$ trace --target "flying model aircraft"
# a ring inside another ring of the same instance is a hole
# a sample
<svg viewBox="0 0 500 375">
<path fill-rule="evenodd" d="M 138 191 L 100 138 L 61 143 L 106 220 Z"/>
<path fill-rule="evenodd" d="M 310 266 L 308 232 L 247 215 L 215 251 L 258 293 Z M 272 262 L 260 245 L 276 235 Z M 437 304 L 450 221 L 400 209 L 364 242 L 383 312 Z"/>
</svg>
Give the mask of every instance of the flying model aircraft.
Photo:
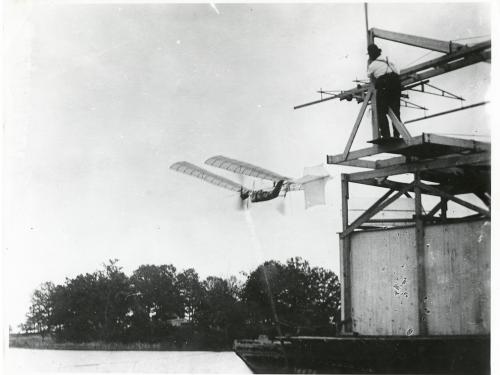
<svg viewBox="0 0 500 375">
<path fill-rule="evenodd" d="M 234 173 L 271 181 L 274 185 L 268 188 L 256 190 L 250 189 L 227 178 L 211 172 L 186 161 L 177 162 L 171 165 L 170 169 L 198 178 L 215 185 L 235 192 L 239 192 L 242 202 L 259 202 L 271 200 L 280 196 L 284 196 L 290 191 L 304 190 L 306 208 L 316 205 L 325 204 L 325 195 L 324 190 L 326 182 L 331 177 L 322 166 L 310 167 L 306 167 L 302 178 L 297 179 L 293 179 L 268 170 L 251 164 L 219 155 L 210 158 L 205 161 L 205 164 L 215 167 L 225 169 Z"/>
</svg>

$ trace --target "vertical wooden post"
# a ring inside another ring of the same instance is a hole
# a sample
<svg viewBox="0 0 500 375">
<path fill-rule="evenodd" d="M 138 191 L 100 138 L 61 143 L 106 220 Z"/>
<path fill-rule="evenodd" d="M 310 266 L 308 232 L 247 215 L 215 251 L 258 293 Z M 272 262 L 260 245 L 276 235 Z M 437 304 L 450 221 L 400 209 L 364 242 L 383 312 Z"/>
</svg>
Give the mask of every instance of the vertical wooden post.
<svg viewBox="0 0 500 375">
<path fill-rule="evenodd" d="M 372 139 L 376 139 L 379 138 L 378 120 L 377 111 L 376 94 L 376 90 L 374 86 L 374 82 L 372 82 L 372 91 L 373 89 L 371 100 L 372 125 Z M 368 20 L 367 5 L 365 2 L 365 17 L 367 32 L 367 45 L 374 44 L 374 35 L 372 31 L 368 29 Z"/>
<path fill-rule="evenodd" d="M 371 104 L 372 122 L 372 135 L 373 139 L 378 139 L 379 137 L 378 116 L 376 95 L 377 91 L 374 86 L 374 83 L 373 85 L 373 92 L 371 100 Z"/>
<path fill-rule="evenodd" d="M 414 187 L 415 197 L 415 223 L 417 266 L 417 285 L 418 307 L 418 323 L 419 335 L 428 335 L 428 328 L 426 312 L 426 299 L 427 301 L 426 292 L 425 253 L 424 222 L 422 214 L 422 208 L 421 189 L 419 185 L 420 179 L 419 173 L 415 173 L 415 183 Z"/>
<path fill-rule="evenodd" d="M 369 29 L 368 14 L 368 5 L 365 1 L 364 5 L 365 21 L 365 25 L 367 36 L 367 46 L 373 42 L 373 38 L 372 34 Z"/>
<path fill-rule="evenodd" d="M 447 218 L 447 201 L 448 201 L 445 197 L 441 197 L 441 215 L 440 213 L 441 221 L 444 222 L 445 222 Z"/>
<path fill-rule="evenodd" d="M 349 235 L 341 239 L 340 259 L 342 290 L 341 306 L 342 310 L 343 332 L 348 333 L 352 332 L 352 319 L 351 290 L 351 258 L 350 235 Z M 345 231 L 348 226 L 348 211 L 349 185 L 348 174 L 341 174 L 342 213 L 342 230 Z"/>
</svg>

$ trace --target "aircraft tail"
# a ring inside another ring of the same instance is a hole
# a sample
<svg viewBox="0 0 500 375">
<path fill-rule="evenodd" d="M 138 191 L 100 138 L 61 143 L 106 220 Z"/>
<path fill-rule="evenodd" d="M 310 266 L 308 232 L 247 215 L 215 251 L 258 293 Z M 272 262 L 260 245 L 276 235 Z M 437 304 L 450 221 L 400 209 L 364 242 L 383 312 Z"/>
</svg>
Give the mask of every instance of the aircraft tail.
<svg viewBox="0 0 500 375">
<path fill-rule="evenodd" d="M 328 173 L 323 165 L 317 165 L 319 166 L 305 167 L 304 170 L 304 176 L 294 182 L 299 183 L 302 185 L 304 191 L 305 203 L 306 209 L 313 206 L 326 204 L 325 192 L 325 188 L 327 181 L 332 178 Z"/>
</svg>

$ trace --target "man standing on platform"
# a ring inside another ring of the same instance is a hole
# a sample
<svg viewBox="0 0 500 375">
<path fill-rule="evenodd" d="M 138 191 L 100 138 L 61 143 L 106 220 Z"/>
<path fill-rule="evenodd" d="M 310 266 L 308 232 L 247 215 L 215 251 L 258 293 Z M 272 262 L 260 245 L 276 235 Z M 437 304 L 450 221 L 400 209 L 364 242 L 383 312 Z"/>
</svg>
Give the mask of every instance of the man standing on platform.
<svg viewBox="0 0 500 375">
<path fill-rule="evenodd" d="M 400 103 L 401 89 L 399 75 L 399 71 L 395 65 L 386 58 L 381 60 L 380 56 L 382 50 L 375 44 L 368 45 L 368 53 L 369 57 L 368 64 L 368 76 L 375 86 L 376 90 L 377 118 L 379 130 L 379 138 L 391 138 L 387 114 L 390 107 L 400 121 Z M 399 133 L 393 123 L 393 134 L 395 138 L 399 138 Z"/>
</svg>

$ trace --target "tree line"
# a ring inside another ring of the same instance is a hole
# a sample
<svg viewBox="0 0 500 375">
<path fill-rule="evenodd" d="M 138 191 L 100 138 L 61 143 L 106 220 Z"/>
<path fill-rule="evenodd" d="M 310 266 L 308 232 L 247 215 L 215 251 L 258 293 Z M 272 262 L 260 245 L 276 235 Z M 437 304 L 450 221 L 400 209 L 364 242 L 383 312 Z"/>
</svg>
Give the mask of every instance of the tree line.
<svg viewBox="0 0 500 375">
<path fill-rule="evenodd" d="M 81 274 L 58 285 L 47 281 L 34 291 L 26 322 L 22 326 L 23 332 L 40 334 L 44 337 L 49 335 L 59 342 L 85 342 L 96 341 L 130 343 L 135 342 L 162 343 L 173 348 L 206 349 L 230 348 L 234 339 L 255 337 L 261 333 L 272 337 L 279 335 L 335 335 L 340 312 L 340 285 L 337 275 L 331 271 L 318 267 L 311 267 L 308 262 L 299 258 L 292 258 L 283 263 L 273 260 L 265 262 L 248 274 L 243 274 L 245 280 L 239 280 L 235 277 L 224 278 L 211 276 L 201 281 L 194 269 L 178 271 L 173 265 L 141 265 L 129 277 L 123 272 L 116 259 L 105 263 L 101 269 L 92 273 Z"/>
</svg>

